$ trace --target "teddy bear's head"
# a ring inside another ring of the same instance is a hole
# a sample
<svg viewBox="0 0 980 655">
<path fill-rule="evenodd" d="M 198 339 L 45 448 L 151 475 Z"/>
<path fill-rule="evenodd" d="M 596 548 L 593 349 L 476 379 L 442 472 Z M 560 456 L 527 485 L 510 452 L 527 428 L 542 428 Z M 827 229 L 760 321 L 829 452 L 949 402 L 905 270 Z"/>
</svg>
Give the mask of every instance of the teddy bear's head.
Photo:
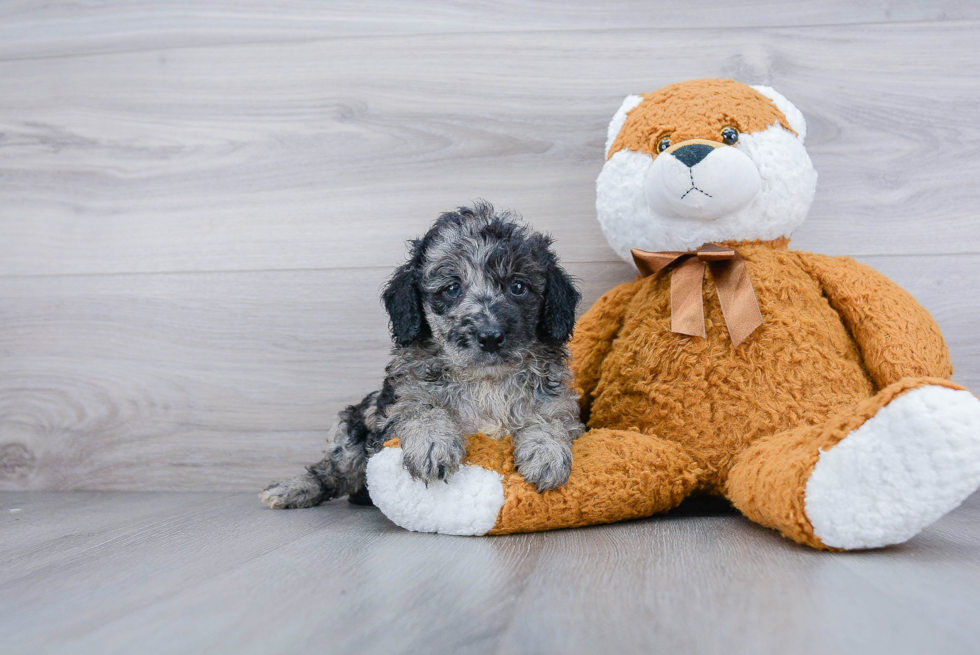
<svg viewBox="0 0 980 655">
<path fill-rule="evenodd" d="M 775 239 L 788 236 L 804 220 L 813 198 L 817 176 L 803 143 L 806 132 L 805 119 L 796 107 L 770 87 L 748 85 L 730 80 L 706 79 L 673 84 L 649 94 L 627 97 L 609 124 L 606 146 L 607 160 L 597 180 L 597 217 L 609 243 L 626 262 L 632 262 L 631 248 L 650 251 L 694 249 L 707 242 Z"/>
</svg>

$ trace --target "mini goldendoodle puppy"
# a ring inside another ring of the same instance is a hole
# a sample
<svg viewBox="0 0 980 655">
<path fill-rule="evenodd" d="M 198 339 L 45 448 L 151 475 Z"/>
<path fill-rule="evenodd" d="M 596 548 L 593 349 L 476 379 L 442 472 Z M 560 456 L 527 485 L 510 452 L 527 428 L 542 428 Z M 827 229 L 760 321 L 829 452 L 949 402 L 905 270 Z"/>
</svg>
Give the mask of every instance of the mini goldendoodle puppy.
<svg viewBox="0 0 980 655">
<path fill-rule="evenodd" d="M 551 249 L 551 238 L 530 229 L 512 214 L 495 212 L 490 204 L 480 203 L 442 215 L 422 238 L 411 242 L 410 259 L 395 271 L 382 294 L 395 344 L 382 388 L 341 412 L 339 425 L 323 460 L 309 467 L 305 475 L 271 485 L 259 497 L 273 508 L 303 508 L 345 495 L 354 503 L 371 504 L 364 480 L 367 461 L 389 439 L 400 438 L 404 466 L 415 480 L 448 480 L 464 461 L 466 434 L 481 433 L 498 439 L 513 434 L 516 469 L 541 492 L 566 483 L 571 467 L 571 442 L 583 432 L 576 394 L 569 388 L 568 348 L 580 296 Z"/>
</svg>

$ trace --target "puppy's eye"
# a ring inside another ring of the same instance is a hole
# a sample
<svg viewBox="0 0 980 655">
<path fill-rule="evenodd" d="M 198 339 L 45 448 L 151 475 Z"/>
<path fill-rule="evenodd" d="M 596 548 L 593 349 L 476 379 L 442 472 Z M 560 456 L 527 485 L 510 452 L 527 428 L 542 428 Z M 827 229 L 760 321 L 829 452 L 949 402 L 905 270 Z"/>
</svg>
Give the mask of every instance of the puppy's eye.
<svg viewBox="0 0 980 655">
<path fill-rule="evenodd" d="M 527 284 L 521 281 L 516 281 L 516 280 L 511 283 L 510 287 L 510 291 L 512 295 L 517 296 L 522 296 L 526 294 L 528 290 Z"/>
<path fill-rule="evenodd" d="M 728 145 L 733 145 L 738 142 L 739 137 L 739 133 L 737 129 L 730 127 L 725 127 L 721 132 L 721 136 L 724 143 Z"/>
<path fill-rule="evenodd" d="M 452 283 L 443 290 L 443 294 L 450 298 L 459 298 L 462 294 L 462 289 L 460 283 Z"/>
<path fill-rule="evenodd" d="M 658 142 L 657 149 L 658 154 L 661 153 L 670 147 L 671 142 L 669 137 L 665 137 Z"/>
</svg>

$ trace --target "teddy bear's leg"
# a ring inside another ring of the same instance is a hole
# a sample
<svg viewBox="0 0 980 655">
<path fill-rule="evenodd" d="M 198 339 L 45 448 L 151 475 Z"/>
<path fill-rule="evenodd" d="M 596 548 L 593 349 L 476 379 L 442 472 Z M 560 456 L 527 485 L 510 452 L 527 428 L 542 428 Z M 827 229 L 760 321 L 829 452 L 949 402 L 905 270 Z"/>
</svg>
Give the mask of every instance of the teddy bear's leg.
<svg viewBox="0 0 980 655">
<path fill-rule="evenodd" d="M 739 455 L 729 473 L 725 494 L 743 514 L 757 523 L 780 530 L 785 537 L 816 548 L 852 549 L 875 548 L 904 542 L 962 502 L 980 485 L 980 400 L 955 383 L 935 378 L 904 378 L 821 425 L 803 426 L 757 441 Z"/>
<path fill-rule="evenodd" d="M 401 527 L 417 531 L 475 535 L 524 532 L 581 526 L 649 516 L 677 506 L 697 485 L 700 471 L 692 458 L 671 442 L 636 432 L 599 429 L 588 432 L 572 443 L 573 463 L 569 481 L 559 489 L 538 493 L 514 468 L 511 438 L 497 442 L 479 434 L 468 439 L 466 464 L 446 483 L 424 484 L 411 478 L 401 465 L 401 448 L 389 447 L 371 458 L 368 467 L 367 479 L 371 498 L 386 516 Z"/>
</svg>

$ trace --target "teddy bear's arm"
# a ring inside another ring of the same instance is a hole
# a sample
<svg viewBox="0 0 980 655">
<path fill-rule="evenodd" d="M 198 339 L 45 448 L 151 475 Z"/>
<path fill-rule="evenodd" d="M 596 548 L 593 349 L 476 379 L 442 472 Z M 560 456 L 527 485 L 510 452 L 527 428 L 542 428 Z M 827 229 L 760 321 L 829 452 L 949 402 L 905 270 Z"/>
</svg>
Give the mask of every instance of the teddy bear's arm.
<svg viewBox="0 0 980 655">
<path fill-rule="evenodd" d="M 926 376 L 949 379 L 953 372 L 947 347 L 939 328 L 929 313 L 907 292 L 882 274 L 847 257 L 832 257 L 808 253 L 799 253 L 802 265 L 820 284 L 831 305 L 839 314 L 859 345 L 866 366 L 876 384 L 882 388 L 902 378 Z"/>
<path fill-rule="evenodd" d="M 571 367 L 574 377 L 574 389 L 579 396 L 582 422 L 587 423 L 595 391 L 601 375 L 601 366 L 622 326 L 627 307 L 638 289 L 638 281 L 621 284 L 604 294 L 577 322 L 572 339 L 569 345 L 571 353 Z"/>
</svg>

